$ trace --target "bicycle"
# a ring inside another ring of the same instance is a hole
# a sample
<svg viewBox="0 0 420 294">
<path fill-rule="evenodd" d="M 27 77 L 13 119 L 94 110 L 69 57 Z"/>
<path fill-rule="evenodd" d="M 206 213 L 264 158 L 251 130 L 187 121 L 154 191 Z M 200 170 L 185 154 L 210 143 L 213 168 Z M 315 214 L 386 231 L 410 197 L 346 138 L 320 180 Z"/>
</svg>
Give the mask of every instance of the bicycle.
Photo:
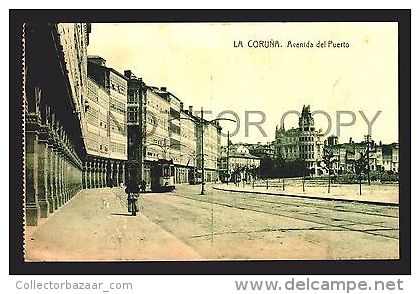
<svg viewBox="0 0 420 294">
<path fill-rule="evenodd" d="M 138 193 L 129 193 L 128 196 L 128 212 L 132 212 L 131 213 L 132 216 L 136 216 L 138 211 L 139 211 L 138 204 L 137 205 L 138 195 L 139 197 Z"/>
</svg>

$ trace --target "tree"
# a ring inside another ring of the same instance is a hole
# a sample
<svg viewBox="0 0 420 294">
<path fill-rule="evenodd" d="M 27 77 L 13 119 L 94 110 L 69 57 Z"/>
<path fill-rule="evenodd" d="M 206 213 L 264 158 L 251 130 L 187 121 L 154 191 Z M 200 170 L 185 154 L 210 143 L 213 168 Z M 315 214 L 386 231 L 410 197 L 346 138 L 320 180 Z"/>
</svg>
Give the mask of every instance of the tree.
<svg viewBox="0 0 420 294">
<path fill-rule="evenodd" d="M 302 184 L 303 192 L 305 192 L 305 180 L 306 176 L 310 175 L 310 171 L 306 165 L 306 161 L 302 159 L 300 159 L 296 161 L 296 165 L 297 169 L 299 172 L 302 178 Z"/>
<path fill-rule="evenodd" d="M 286 166 L 285 162 L 283 158 L 277 158 L 275 162 L 276 174 L 276 176 L 282 179 L 282 189 L 284 192 L 285 188 L 285 184 Z"/>
<path fill-rule="evenodd" d="M 276 171 L 275 167 L 275 163 L 273 159 L 266 157 L 267 158 L 262 158 L 260 161 L 260 166 L 261 178 L 267 178 L 274 177 L 274 175 Z"/>
<path fill-rule="evenodd" d="M 368 156 L 367 153 L 365 153 L 359 152 L 360 156 L 356 161 L 355 159 L 355 171 L 358 177 L 359 183 L 359 193 L 361 196 L 362 192 L 361 188 L 362 186 L 362 175 L 368 172 L 369 165 L 368 158 L 367 160 Z"/>
</svg>

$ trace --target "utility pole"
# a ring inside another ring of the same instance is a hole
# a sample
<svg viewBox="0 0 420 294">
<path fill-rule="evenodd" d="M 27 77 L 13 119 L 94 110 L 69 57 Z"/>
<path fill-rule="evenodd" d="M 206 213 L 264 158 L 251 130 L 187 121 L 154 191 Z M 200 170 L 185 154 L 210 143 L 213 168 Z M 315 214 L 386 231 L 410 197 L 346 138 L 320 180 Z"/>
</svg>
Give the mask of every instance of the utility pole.
<svg viewBox="0 0 420 294">
<path fill-rule="evenodd" d="M 229 157 L 230 153 L 229 155 L 230 150 L 229 152 L 230 146 L 230 134 L 228 130 L 227 139 L 227 159 L 226 163 L 227 171 L 227 185 L 228 185 L 230 180 L 229 173 Z"/>
<path fill-rule="evenodd" d="M 370 185 L 371 184 L 370 179 L 370 137 L 368 134 L 367 141 L 367 169 L 368 181 L 368 185 Z"/>
<path fill-rule="evenodd" d="M 305 192 L 305 178 L 306 166 L 306 162 L 304 159 L 302 166 L 302 184 L 303 192 Z"/>
<path fill-rule="evenodd" d="M 203 111 L 203 107 L 201 107 L 201 165 L 202 169 L 201 178 L 201 190 L 200 195 L 204 195 L 204 124 Z"/>
<path fill-rule="evenodd" d="M 147 93 L 144 89 L 144 84 L 142 80 L 141 79 L 138 95 L 138 99 L 139 104 L 140 114 L 138 118 L 139 122 L 140 136 L 140 169 L 140 175 L 139 179 L 140 181 L 144 179 L 145 179 L 144 170 L 144 159 L 146 152 L 146 146 L 145 148 L 146 140 L 146 132 L 145 128 L 146 116 L 146 98 L 147 100 L 146 93 Z"/>
</svg>

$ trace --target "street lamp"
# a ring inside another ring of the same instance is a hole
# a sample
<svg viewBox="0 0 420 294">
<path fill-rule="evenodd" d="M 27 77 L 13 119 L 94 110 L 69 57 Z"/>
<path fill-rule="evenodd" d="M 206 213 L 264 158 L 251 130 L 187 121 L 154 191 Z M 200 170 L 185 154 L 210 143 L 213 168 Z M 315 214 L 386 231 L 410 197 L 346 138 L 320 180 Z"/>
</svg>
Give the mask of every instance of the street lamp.
<svg viewBox="0 0 420 294">
<path fill-rule="evenodd" d="M 228 130 L 227 139 L 227 150 L 226 167 L 227 180 L 226 182 L 228 186 L 230 180 L 229 171 L 229 161 L 230 149 L 229 151 L 230 147 L 230 133 Z"/>
<path fill-rule="evenodd" d="M 370 156 L 371 142 L 370 135 L 367 135 L 366 145 L 367 145 L 366 151 L 367 161 L 367 171 L 368 181 L 368 185 L 372 184 L 371 183 L 370 178 Z"/>
<path fill-rule="evenodd" d="M 204 178 L 204 125 L 212 123 L 218 121 L 223 120 L 235 122 L 237 121 L 232 119 L 226 118 L 218 118 L 208 121 L 204 120 L 203 113 L 204 115 L 203 107 L 201 107 L 201 115 L 198 121 L 199 124 L 200 124 L 201 130 L 201 190 L 200 195 L 204 195 L 204 183 L 205 185 Z M 197 121 L 192 119 L 193 118 L 185 117 L 179 117 L 181 118 L 176 118 L 180 120 L 184 119 L 192 121 L 196 124 Z"/>
<path fill-rule="evenodd" d="M 223 120 L 235 122 L 237 121 L 232 119 L 226 118 L 217 118 L 209 121 L 205 121 L 203 117 L 203 107 L 201 107 L 201 118 L 200 122 L 201 126 L 201 161 L 202 173 L 201 190 L 200 195 L 204 195 L 204 125 L 207 124 L 222 120 Z"/>
</svg>

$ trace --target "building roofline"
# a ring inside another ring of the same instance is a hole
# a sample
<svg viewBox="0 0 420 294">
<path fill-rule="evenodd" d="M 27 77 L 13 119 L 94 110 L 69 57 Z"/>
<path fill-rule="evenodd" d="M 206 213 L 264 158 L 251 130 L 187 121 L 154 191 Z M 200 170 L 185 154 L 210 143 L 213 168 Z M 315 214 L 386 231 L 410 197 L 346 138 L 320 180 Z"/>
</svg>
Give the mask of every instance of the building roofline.
<svg viewBox="0 0 420 294">
<path fill-rule="evenodd" d="M 88 64 L 93 65 L 97 67 L 102 68 L 106 70 L 111 71 L 119 76 L 125 80 L 128 81 L 129 79 L 119 72 L 113 68 L 105 66 L 103 66 L 93 62 L 89 62 L 89 58 L 88 60 Z"/>
<path fill-rule="evenodd" d="M 252 155 L 248 155 L 234 154 L 229 154 L 229 158 L 235 157 L 242 158 L 257 159 L 261 159 L 260 157 Z M 223 156 L 226 157 L 228 156 Z"/>
</svg>

